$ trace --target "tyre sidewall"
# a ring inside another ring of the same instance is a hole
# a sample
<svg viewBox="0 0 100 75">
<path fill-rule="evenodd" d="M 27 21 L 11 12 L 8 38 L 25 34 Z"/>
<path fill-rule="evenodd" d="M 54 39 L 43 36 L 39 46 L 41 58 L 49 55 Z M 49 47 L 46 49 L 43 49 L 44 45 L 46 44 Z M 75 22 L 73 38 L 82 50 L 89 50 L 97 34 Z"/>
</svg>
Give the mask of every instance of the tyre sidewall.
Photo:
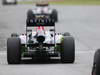
<svg viewBox="0 0 100 75">
<path fill-rule="evenodd" d="M 70 36 L 66 36 L 63 41 L 62 44 L 62 49 L 61 56 L 62 62 L 69 63 L 73 63 L 75 59 L 75 49 L 74 38 Z"/>
</svg>

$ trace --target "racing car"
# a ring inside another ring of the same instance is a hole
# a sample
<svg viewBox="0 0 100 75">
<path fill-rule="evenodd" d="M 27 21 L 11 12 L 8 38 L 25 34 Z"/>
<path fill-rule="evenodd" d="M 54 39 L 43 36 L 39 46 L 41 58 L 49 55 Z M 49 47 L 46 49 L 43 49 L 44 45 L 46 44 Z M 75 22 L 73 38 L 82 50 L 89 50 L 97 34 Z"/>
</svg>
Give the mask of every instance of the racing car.
<svg viewBox="0 0 100 75">
<path fill-rule="evenodd" d="M 56 31 L 55 24 L 55 20 L 47 17 L 43 17 L 35 18 L 35 20 L 33 16 L 33 18 L 27 18 L 26 21 L 26 32 L 23 34 L 19 34 L 13 33 L 10 35 L 12 36 L 7 39 L 7 58 L 8 64 L 20 64 L 21 60 L 24 60 L 21 58 L 25 58 L 29 57 L 33 59 L 35 58 L 37 60 L 48 61 L 52 59 L 52 57 L 60 57 L 61 62 L 64 63 L 74 63 L 75 59 L 75 43 L 74 38 L 69 32 L 61 33 L 57 33 Z"/>
<path fill-rule="evenodd" d="M 17 0 L 2 0 L 2 4 L 4 5 L 13 4 L 17 4 Z"/>
<path fill-rule="evenodd" d="M 94 56 L 93 66 L 92 71 L 92 75 L 100 75 L 100 49 L 97 49 Z"/>
<path fill-rule="evenodd" d="M 49 4 L 47 3 L 43 3 L 45 2 L 41 3 L 37 3 L 35 8 L 33 9 L 29 9 L 27 15 L 28 20 L 29 19 L 33 19 L 41 17 L 45 17 L 50 18 L 55 20 L 55 22 L 58 22 L 58 13 L 56 9 L 54 9 L 50 8 Z"/>
</svg>

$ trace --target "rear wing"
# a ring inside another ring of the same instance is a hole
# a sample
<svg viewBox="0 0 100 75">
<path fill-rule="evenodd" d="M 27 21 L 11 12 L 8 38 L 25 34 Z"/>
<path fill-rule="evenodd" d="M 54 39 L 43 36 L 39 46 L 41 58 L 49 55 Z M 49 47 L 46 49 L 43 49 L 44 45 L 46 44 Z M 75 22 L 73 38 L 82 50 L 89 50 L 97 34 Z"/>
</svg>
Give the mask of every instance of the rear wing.
<svg viewBox="0 0 100 75">
<path fill-rule="evenodd" d="M 27 27 L 42 26 L 55 26 L 55 20 L 51 19 L 34 19 L 28 20 L 27 18 Z"/>
</svg>

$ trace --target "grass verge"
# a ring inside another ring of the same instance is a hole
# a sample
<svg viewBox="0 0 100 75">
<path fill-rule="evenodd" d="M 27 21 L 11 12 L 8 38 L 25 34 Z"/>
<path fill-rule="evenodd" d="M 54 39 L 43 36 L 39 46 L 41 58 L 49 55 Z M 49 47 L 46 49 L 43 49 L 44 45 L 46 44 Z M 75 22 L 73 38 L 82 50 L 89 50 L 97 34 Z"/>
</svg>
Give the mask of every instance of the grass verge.
<svg viewBox="0 0 100 75">
<path fill-rule="evenodd" d="M 100 0 L 90 0 L 92 1 L 88 0 L 75 0 L 77 1 L 73 0 L 72 1 L 70 0 L 71 1 L 67 0 L 69 1 L 66 0 L 64 1 L 57 1 L 53 2 L 53 1 L 48 3 L 50 3 L 50 4 L 63 5 L 100 5 Z M 17 2 L 20 4 L 35 4 L 31 1 L 20 1 L 22 2 Z"/>
</svg>

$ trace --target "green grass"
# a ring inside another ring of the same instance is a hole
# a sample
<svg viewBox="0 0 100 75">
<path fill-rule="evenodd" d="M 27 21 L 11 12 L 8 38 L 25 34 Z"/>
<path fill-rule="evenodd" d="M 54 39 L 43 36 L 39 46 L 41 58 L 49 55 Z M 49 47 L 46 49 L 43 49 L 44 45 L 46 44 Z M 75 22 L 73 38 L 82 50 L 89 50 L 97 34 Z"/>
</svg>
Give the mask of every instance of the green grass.
<svg viewBox="0 0 100 75">
<path fill-rule="evenodd" d="M 63 1 L 59 1 L 53 2 L 48 2 L 51 4 L 64 5 L 100 5 L 100 0 L 67 0 Z M 22 1 L 24 2 L 19 2 L 19 4 L 33 4 L 33 2 L 31 1 Z"/>
<path fill-rule="evenodd" d="M 70 5 L 100 5 L 100 1 L 64 1 L 62 2 L 51 2 L 51 4 L 57 4 Z"/>
</svg>

